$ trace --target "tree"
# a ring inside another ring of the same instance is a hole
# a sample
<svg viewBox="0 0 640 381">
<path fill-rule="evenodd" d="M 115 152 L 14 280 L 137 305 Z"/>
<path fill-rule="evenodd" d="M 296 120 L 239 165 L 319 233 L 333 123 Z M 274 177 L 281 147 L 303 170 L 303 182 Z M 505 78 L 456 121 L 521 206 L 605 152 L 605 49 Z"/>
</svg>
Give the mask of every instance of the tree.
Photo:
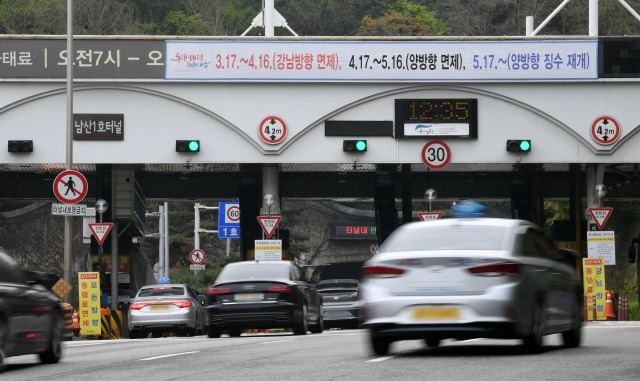
<svg viewBox="0 0 640 381">
<path fill-rule="evenodd" d="M 205 35 L 206 26 L 201 17 L 200 14 L 195 14 L 188 16 L 182 11 L 172 11 L 167 14 L 158 31 L 158 34 L 163 35 L 185 35 L 189 36 L 200 35 Z"/>
<path fill-rule="evenodd" d="M 62 34 L 66 27 L 66 5 L 65 0 L 44 1 L 38 0 L 0 0 L 0 34 Z"/>
<path fill-rule="evenodd" d="M 435 17 L 435 12 L 428 12 L 425 7 L 406 0 L 385 0 L 383 15 L 376 19 L 366 16 L 363 18 L 358 35 L 363 36 L 369 35 L 370 36 L 380 35 L 387 36 L 415 36 L 434 35 L 443 36 L 449 34 L 449 29 L 442 21 Z"/>
</svg>

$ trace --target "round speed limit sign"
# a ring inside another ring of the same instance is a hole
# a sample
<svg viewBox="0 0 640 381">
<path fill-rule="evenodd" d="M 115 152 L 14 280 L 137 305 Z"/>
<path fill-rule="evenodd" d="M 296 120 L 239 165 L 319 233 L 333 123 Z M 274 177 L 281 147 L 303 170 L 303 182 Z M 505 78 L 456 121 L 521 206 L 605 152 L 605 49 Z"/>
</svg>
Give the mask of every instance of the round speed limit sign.
<svg viewBox="0 0 640 381">
<path fill-rule="evenodd" d="M 427 143 L 424 147 L 422 151 L 422 160 L 429 168 L 434 169 L 440 169 L 446 166 L 450 160 L 451 154 L 449 147 L 443 142 L 438 140 L 434 140 Z"/>
</svg>

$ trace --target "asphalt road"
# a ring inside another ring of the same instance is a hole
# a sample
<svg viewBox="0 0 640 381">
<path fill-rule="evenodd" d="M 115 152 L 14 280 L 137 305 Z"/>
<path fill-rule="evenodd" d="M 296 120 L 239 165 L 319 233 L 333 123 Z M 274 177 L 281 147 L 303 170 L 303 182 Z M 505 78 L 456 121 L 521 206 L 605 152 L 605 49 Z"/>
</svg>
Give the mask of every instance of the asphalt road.
<svg viewBox="0 0 640 381">
<path fill-rule="evenodd" d="M 289 334 L 252 334 L 234 338 L 209 339 L 205 336 L 109 340 L 77 340 L 66 342 L 64 357 L 58 365 L 43 365 L 32 355 L 7 359 L 8 368 L 0 377 L 1 381 L 22 380 L 188 380 L 276 380 L 280 381 L 359 380 L 523 380 L 574 380 L 587 381 L 640 380 L 640 322 L 599 322 L 586 324 L 583 333 L 583 346 L 573 349 L 562 348 L 559 335 L 546 336 L 544 353 L 534 355 L 526 354 L 515 340 L 503 341 L 496 340 L 444 341 L 440 348 L 427 349 L 419 340 L 394 343 L 388 356 L 375 356 L 368 350 L 366 330 L 332 330 L 319 334 L 296 336 Z"/>
</svg>

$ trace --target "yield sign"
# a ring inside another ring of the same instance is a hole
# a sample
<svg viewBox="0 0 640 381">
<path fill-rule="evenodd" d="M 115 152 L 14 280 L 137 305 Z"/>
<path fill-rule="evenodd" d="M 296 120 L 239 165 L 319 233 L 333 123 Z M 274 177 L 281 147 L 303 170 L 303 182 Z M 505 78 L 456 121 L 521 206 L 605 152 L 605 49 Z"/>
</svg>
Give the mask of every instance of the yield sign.
<svg viewBox="0 0 640 381">
<path fill-rule="evenodd" d="M 443 212 L 418 212 L 418 215 L 422 221 L 436 220 L 441 218 Z"/>
<path fill-rule="evenodd" d="M 102 245 L 106 237 L 112 228 L 114 223 L 89 223 L 88 225 L 93 235 L 96 239 L 100 245 Z"/>
<path fill-rule="evenodd" d="M 258 216 L 257 218 L 263 230 L 266 234 L 268 238 L 271 238 L 276 228 L 280 222 L 282 218 L 281 216 L 276 216 L 274 217 L 270 216 Z"/>
<path fill-rule="evenodd" d="M 612 208 L 588 208 L 589 212 L 595 221 L 599 229 L 603 229 L 612 211 Z"/>
</svg>

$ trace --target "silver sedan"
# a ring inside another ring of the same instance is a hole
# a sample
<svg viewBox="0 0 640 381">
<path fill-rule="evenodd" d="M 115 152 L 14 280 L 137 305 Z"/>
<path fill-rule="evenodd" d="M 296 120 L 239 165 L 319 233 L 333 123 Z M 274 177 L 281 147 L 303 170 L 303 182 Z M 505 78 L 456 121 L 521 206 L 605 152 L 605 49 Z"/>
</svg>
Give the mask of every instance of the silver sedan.
<svg viewBox="0 0 640 381">
<path fill-rule="evenodd" d="M 448 219 L 407 223 L 395 230 L 380 247 L 377 254 L 364 264 L 361 285 L 363 327 L 369 330 L 371 348 L 375 354 L 386 355 L 393 341 L 423 339 L 428 347 L 437 347 L 443 339 L 497 338 L 506 339 L 522 339 L 525 346 L 531 353 L 543 350 L 543 335 L 561 333 L 566 347 L 576 347 L 580 345 L 582 318 L 582 286 L 576 271 L 575 256 L 569 252 L 558 250 L 537 225 L 521 220 L 490 218 L 454 218 Z"/>
<path fill-rule="evenodd" d="M 183 284 L 157 284 L 142 287 L 131 301 L 128 314 L 129 334 L 130 338 L 146 337 L 149 333 L 157 337 L 164 333 L 185 333 L 189 335 L 204 334 L 203 296 L 199 298 L 195 291 Z"/>
</svg>

